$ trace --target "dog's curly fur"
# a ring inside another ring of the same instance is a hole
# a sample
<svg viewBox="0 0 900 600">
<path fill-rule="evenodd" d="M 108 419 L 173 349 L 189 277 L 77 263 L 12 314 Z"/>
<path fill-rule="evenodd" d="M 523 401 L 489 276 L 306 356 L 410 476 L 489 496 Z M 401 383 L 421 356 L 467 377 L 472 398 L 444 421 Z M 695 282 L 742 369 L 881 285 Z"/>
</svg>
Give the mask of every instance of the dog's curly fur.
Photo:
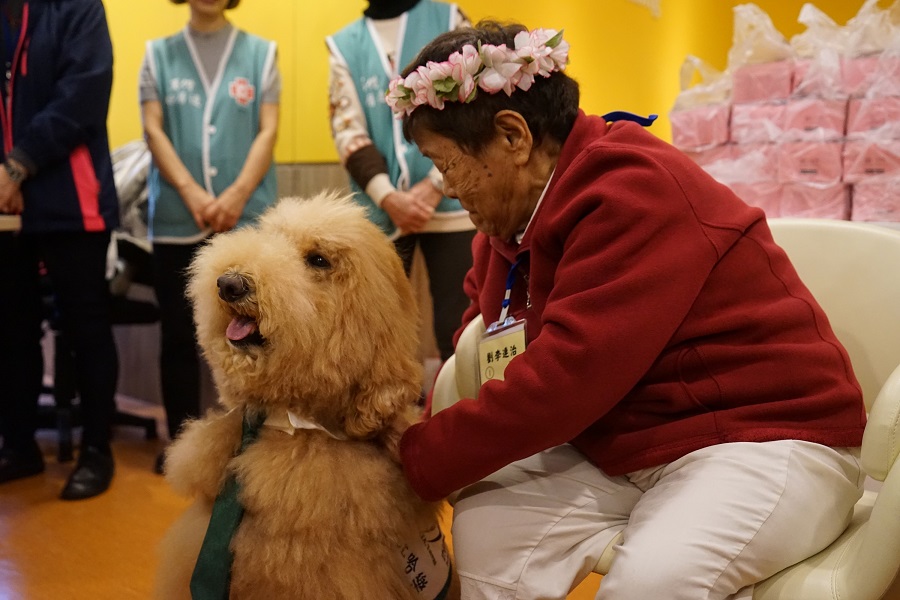
<svg viewBox="0 0 900 600">
<path fill-rule="evenodd" d="M 163 542 L 157 598 L 189 598 L 188 585 L 215 498 L 230 473 L 238 477 L 245 514 L 232 543 L 231 599 L 402 600 L 419 598 L 404 572 L 398 547 L 436 522 L 439 506 L 419 500 L 385 447 L 407 425 L 421 388 L 422 370 L 417 358 L 418 318 L 412 291 L 393 246 L 350 200 L 323 194 L 310 200 L 284 199 L 262 216 L 258 226 L 219 235 L 201 249 L 192 265 L 189 293 L 194 309 L 199 342 L 213 372 L 222 408 L 186 425 L 165 456 L 166 476 L 175 489 L 197 500 L 173 526 Z M 297 429 L 293 434 L 263 426 L 258 440 L 238 455 L 243 413 L 286 414 L 287 410 L 318 423 L 345 441 L 315 429 Z M 458 582 L 454 579 L 450 597 L 458 597 Z"/>
</svg>

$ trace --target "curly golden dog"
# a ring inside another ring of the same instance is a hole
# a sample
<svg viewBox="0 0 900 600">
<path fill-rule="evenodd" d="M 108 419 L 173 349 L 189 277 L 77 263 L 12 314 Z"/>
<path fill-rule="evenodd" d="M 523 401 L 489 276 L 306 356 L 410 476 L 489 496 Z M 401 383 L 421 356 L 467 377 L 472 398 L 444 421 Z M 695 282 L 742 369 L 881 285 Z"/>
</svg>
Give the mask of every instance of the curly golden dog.
<svg viewBox="0 0 900 600">
<path fill-rule="evenodd" d="M 409 487 L 394 457 L 397 440 L 409 423 L 421 389 L 422 369 L 417 357 L 418 317 L 411 288 L 393 246 L 350 200 L 324 195 L 307 200 L 284 199 L 262 216 L 259 225 L 220 235 L 202 248 L 192 264 L 189 288 L 200 344 L 214 374 L 222 406 L 186 426 L 166 453 L 166 477 L 176 490 L 196 499 L 163 539 L 156 597 L 167 600 L 189 597 L 198 557 L 217 526 L 210 518 L 217 496 L 224 503 L 226 483 L 235 482 L 242 515 L 226 549 L 231 548 L 225 591 L 231 599 L 404 600 L 458 598 L 458 587 L 437 522 L 440 506 L 422 501 Z M 241 444 L 250 422 L 262 423 L 254 440 Z"/>
</svg>

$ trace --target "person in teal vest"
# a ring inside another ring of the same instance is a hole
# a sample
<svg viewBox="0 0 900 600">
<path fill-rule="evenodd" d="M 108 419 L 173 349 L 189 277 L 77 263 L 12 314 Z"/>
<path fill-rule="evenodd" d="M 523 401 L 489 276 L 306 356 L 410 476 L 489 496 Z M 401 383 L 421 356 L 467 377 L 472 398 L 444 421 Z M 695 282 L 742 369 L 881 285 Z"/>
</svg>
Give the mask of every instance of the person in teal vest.
<svg viewBox="0 0 900 600">
<path fill-rule="evenodd" d="M 186 271 L 198 246 L 211 235 L 253 222 L 277 198 L 273 151 L 277 133 L 281 84 L 275 43 L 236 29 L 225 16 L 225 11 L 236 7 L 241 0 L 169 0 L 174 4 L 189 3 L 190 19 L 186 27 L 174 35 L 148 42 L 140 77 L 140 98 L 145 137 L 153 158 L 148 180 L 149 200 L 149 236 L 153 245 L 155 289 L 161 314 L 160 378 L 169 436 L 172 440 L 186 419 L 200 415 L 200 364 L 191 309 L 185 295 Z M 156 472 L 163 471 L 163 453 L 156 461 Z"/>
<path fill-rule="evenodd" d="M 427 268 L 433 307 L 435 337 L 442 361 L 453 354 L 452 337 L 469 302 L 463 291 L 462 282 L 472 263 L 471 248 L 474 226 L 458 200 L 443 196 L 441 174 L 415 145 L 406 143 L 384 97 L 389 82 L 434 36 L 468 24 L 466 17 L 455 5 L 427 0 L 371 0 L 361 17 L 325 39 L 330 53 L 330 99 L 332 134 L 340 160 L 348 172 L 356 200 L 367 208 L 369 218 L 392 238 L 409 276 L 416 247 L 420 248 Z"/>
</svg>

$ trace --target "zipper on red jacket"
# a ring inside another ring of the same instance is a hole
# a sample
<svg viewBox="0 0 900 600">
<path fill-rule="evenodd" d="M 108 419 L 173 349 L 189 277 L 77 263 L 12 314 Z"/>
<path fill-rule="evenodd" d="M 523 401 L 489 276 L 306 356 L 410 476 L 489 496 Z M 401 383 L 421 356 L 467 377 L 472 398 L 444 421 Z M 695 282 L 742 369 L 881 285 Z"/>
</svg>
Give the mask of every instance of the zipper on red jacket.
<svg viewBox="0 0 900 600">
<path fill-rule="evenodd" d="M 7 84 L 8 85 L 6 103 L 0 107 L 0 124 L 2 124 L 4 137 L 3 141 L 4 145 L 4 154 L 8 154 L 12 149 L 13 145 L 12 124 L 12 117 L 13 93 L 16 71 L 18 67 L 22 50 L 25 44 L 29 13 L 29 3 L 27 2 L 23 5 L 22 20 L 19 38 L 13 59 Z"/>
</svg>

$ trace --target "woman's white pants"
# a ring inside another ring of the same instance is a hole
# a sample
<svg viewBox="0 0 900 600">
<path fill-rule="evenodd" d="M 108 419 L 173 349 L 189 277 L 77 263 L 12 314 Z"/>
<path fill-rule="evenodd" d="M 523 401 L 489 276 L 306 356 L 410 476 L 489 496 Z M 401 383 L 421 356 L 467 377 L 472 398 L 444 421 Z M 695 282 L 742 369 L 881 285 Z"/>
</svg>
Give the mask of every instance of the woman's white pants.
<svg viewBox="0 0 900 600">
<path fill-rule="evenodd" d="M 454 554 L 462 582 L 464 600 L 560 600 L 591 572 L 605 548 L 620 531 L 624 536 L 608 574 L 603 579 L 597 600 L 699 600 L 750 599 L 753 584 L 825 548 L 843 531 L 862 492 L 864 476 L 859 465 L 858 449 L 832 448 L 803 441 L 787 440 L 761 443 L 728 443 L 701 449 L 668 464 L 610 478 L 570 445 L 558 446 L 512 464 L 460 492 L 454 500 L 453 538 Z"/>
</svg>

